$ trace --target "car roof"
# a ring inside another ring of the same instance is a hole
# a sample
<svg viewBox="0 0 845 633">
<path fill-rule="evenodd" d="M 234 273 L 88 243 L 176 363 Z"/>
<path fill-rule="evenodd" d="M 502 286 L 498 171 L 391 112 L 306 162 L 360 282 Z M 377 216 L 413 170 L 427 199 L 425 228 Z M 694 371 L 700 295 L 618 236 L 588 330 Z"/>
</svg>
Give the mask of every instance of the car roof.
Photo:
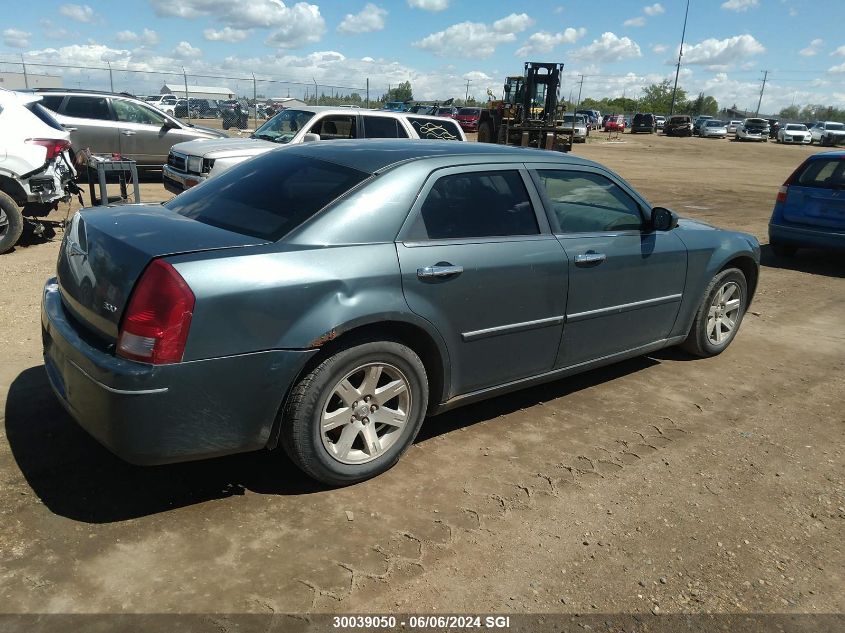
<svg viewBox="0 0 845 633">
<path fill-rule="evenodd" d="M 822 152 L 810 155 L 807 159 L 808 161 L 824 159 L 835 158 L 845 158 L 845 150 L 833 150 L 835 151 Z"/>
<path fill-rule="evenodd" d="M 41 96 L 28 92 L 7 90 L 7 89 L 0 88 L 0 103 L 8 105 L 14 104 L 25 105 L 32 102 L 36 102 L 41 100 Z"/>
<path fill-rule="evenodd" d="M 64 88 L 34 88 L 30 91 L 36 94 L 63 94 L 102 95 L 125 97 L 136 99 L 139 99 L 135 95 L 124 92 L 118 93 L 114 92 L 93 90 Z M 167 96 L 169 95 L 153 95 L 151 96 L 160 97 Z"/>
<path fill-rule="evenodd" d="M 564 164 L 601 167 L 597 163 L 575 156 L 558 152 L 494 144 L 453 141 L 395 139 L 380 140 L 371 139 L 367 140 L 344 140 L 309 143 L 285 147 L 284 151 L 293 152 L 303 156 L 325 160 L 372 173 L 406 162 L 430 159 L 455 158 L 455 164 L 483 162 L 497 163 L 506 162 L 555 162 Z"/>
</svg>

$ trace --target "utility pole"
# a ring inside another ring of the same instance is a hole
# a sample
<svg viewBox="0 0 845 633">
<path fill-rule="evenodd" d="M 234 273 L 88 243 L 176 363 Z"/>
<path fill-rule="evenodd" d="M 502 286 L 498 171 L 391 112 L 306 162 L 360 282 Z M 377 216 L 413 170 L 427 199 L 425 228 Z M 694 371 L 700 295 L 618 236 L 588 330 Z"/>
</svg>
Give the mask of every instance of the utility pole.
<svg viewBox="0 0 845 633">
<path fill-rule="evenodd" d="M 670 110 L 670 116 L 674 114 L 674 109 L 676 101 L 676 96 L 679 74 L 683 52 L 683 48 L 685 37 L 685 32 L 687 23 L 689 7 L 689 0 L 687 0 L 680 47 L 678 61 L 676 67 L 676 73 L 675 77 Z"/>
<path fill-rule="evenodd" d="M 29 90 L 29 87 L 28 76 L 26 67 L 23 54 L 20 55 L 21 60 L 24 77 L 25 83 L 25 88 Z"/>
<path fill-rule="evenodd" d="M 468 96 L 469 86 L 471 82 L 472 81 L 468 79 L 466 85 L 466 91 L 464 103 L 466 106 L 467 99 L 468 101 Z"/>
<path fill-rule="evenodd" d="M 758 116 L 760 109 L 767 79 L 768 70 L 764 70 L 764 76 L 762 81 L 762 85 L 755 115 Z"/>
<path fill-rule="evenodd" d="M 367 77 L 366 80 L 366 108 L 369 109 L 369 77 Z"/>
<path fill-rule="evenodd" d="M 184 67 L 182 67 L 183 73 L 183 77 L 185 90 L 186 108 L 186 112 L 189 124 L 191 120 L 190 114 L 189 95 L 188 91 L 187 76 Z M 174 109 L 174 117 L 175 115 L 175 107 Z"/>
<path fill-rule="evenodd" d="M 108 69 L 109 69 L 110 85 L 110 89 L 112 93 L 114 92 L 113 77 L 110 61 L 107 61 Z"/>
<path fill-rule="evenodd" d="M 574 145 L 574 138 L 575 118 L 577 115 L 577 110 L 580 103 L 581 96 L 584 79 L 584 74 L 580 75 L 578 98 L 572 113 L 572 121 L 573 141 Z M 571 92 L 570 94 L 570 104 L 571 102 Z M 587 131 L 589 131 L 589 127 L 587 127 Z"/>
<path fill-rule="evenodd" d="M 258 114 L 257 91 L 257 85 L 256 78 L 254 73 L 252 73 L 253 83 L 253 96 L 254 118 L 254 129 L 258 129 Z"/>
</svg>

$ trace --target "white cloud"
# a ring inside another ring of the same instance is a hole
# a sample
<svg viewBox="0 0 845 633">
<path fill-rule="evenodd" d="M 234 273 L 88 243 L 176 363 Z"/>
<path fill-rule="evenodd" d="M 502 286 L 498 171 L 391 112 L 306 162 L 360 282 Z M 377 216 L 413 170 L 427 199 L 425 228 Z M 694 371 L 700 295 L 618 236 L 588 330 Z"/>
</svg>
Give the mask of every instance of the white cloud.
<svg viewBox="0 0 845 633">
<path fill-rule="evenodd" d="M 538 32 L 531 35 L 523 46 L 517 50 L 515 54 L 520 57 L 524 57 L 535 53 L 540 54 L 551 52 L 554 48 L 562 44 L 572 44 L 585 35 L 586 29 L 582 27 L 577 29 L 569 27 L 562 32 L 553 34 L 545 31 Z"/>
<path fill-rule="evenodd" d="M 203 38 L 209 41 L 222 41 L 232 43 L 243 41 L 249 36 L 251 31 L 247 29 L 235 29 L 227 26 L 219 30 L 209 28 L 203 31 Z"/>
<path fill-rule="evenodd" d="M 88 5 L 68 4 L 64 4 L 59 7 L 59 12 L 63 15 L 75 21 L 87 23 L 92 22 L 94 15 L 93 9 Z"/>
<path fill-rule="evenodd" d="M 843 46 L 840 46 L 831 53 L 831 56 L 845 57 L 845 45 L 841 45 Z"/>
<path fill-rule="evenodd" d="M 841 64 L 830 68 L 828 70 L 829 73 L 836 74 L 845 73 L 845 62 Z"/>
<path fill-rule="evenodd" d="M 649 16 L 653 16 L 665 13 L 664 7 L 659 3 L 655 3 L 655 4 L 647 6 L 643 8 L 644 13 Z"/>
<path fill-rule="evenodd" d="M 32 33 L 12 28 L 9 28 L 2 31 L 2 36 L 3 44 L 8 47 L 19 48 L 25 48 L 29 46 L 29 38 L 31 37 Z"/>
<path fill-rule="evenodd" d="M 640 46 L 628 37 L 619 37 L 611 32 L 604 32 L 600 39 L 594 40 L 591 44 L 572 53 L 571 58 L 578 60 L 584 60 L 596 63 L 617 61 L 628 58 L 642 57 Z"/>
<path fill-rule="evenodd" d="M 188 41 L 180 41 L 172 52 L 173 56 L 180 59 L 189 59 L 201 57 L 202 53 L 201 49 L 193 46 Z"/>
<path fill-rule="evenodd" d="M 661 54 L 665 53 L 668 49 L 669 48 L 665 45 L 661 44 L 655 44 L 651 46 L 652 53 L 653 52 L 657 54 Z"/>
<path fill-rule="evenodd" d="M 43 34 L 46 39 L 52 39 L 56 40 L 67 39 L 71 37 L 78 37 L 78 34 L 72 32 L 65 28 L 57 26 L 51 19 L 40 19 L 39 24 L 43 30 Z"/>
<path fill-rule="evenodd" d="M 516 33 L 524 30 L 533 24 L 533 20 L 527 15 L 528 14 L 512 14 L 496 21 L 491 25 L 478 22 L 464 22 L 452 25 L 443 31 L 433 33 L 418 41 L 411 43 L 416 47 L 444 57 L 450 56 L 469 58 L 484 59 L 492 56 L 498 45 L 512 42 L 516 40 Z"/>
<path fill-rule="evenodd" d="M 301 2 L 288 6 L 281 0 L 250 0 L 246 2 L 240 2 L 228 0 L 149 0 L 158 16 L 172 16 L 190 19 L 201 17 L 209 17 L 218 21 L 225 27 L 243 30 L 258 27 L 275 29 L 264 43 L 279 48 L 295 48 L 320 41 L 325 31 L 325 22 L 317 5 Z"/>
<path fill-rule="evenodd" d="M 159 35 L 154 31 L 146 28 L 139 34 L 130 30 L 126 30 L 118 32 L 115 37 L 116 41 L 123 43 L 137 42 L 145 46 L 155 46 L 159 41 Z"/>
<path fill-rule="evenodd" d="M 640 27 L 645 26 L 647 20 L 643 17 L 639 16 L 637 17 L 631 18 L 624 21 L 623 25 L 630 27 Z"/>
<path fill-rule="evenodd" d="M 752 8 L 757 8 L 759 5 L 759 0 L 728 0 L 721 5 L 722 9 L 738 12 L 744 12 Z"/>
<path fill-rule="evenodd" d="M 445 10 L 449 5 L 449 0 L 407 0 L 408 7 L 436 12 Z"/>
<path fill-rule="evenodd" d="M 814 56 L 820 52 L 820 50 L 824 43 L 822 39 L 813 39 L 807 47 L 799 51 L 799 54 L 806 57 Z"/>
<path fill-rule="evenodd" d="M 340 33 L 359 34 L 383 30 L 385 26 L 385 19 L 388 13 L 385 9 L 379 7 L 372 3 L 368 3 L 361 12 L 354 14 L 347 14 L 337 29 Z"/>
<path fill-rule="evenodd" d="M 711 37 L 695 45 L 688 46 L 684 50 L 684 63 L 696 65 L 714 66 L 739 63 L 749 57 L 765 52 L 766 48 L 749 33 L 720 40 Z"/>
</svg>

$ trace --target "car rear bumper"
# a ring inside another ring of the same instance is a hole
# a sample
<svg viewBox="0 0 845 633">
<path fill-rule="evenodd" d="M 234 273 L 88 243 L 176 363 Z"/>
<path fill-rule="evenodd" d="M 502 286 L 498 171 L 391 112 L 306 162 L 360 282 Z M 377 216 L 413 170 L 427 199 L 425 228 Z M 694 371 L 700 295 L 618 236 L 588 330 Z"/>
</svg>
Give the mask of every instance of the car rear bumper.
<svg viewBox="0 0 845 633">
<path fill-rule="evenodd" d="M 769 223 L 769 243 L 799 247 L 804 247 L 841 250 L 845 249 L 845 231 L 822 230 L 776 223 Z"/>
<path fill-rule="evenodd" d="M 182 192 L 205 181 L 208 176 L 204 175 L 188 174 L 177 171 L 170 166 L 165 164 L 163 167 L 163 183 L 166 190 L 177 195 Z"/>
<path fill-rule="evenodd" d="M 125 360 L 95 346 L 80 332 L 63 307 L 55 279 L 50 279 L 44 288 L 41 314 L 45 369 L 54 392 L 64 407 L 83 428 L 113 453 L 132 464 L 150 465 L 192 460 L 259 449 L 267 445 L 275 419 L 288 388 L 306 362 L 316 352 L 278 350 L 157 366 Z"/>
</svg>

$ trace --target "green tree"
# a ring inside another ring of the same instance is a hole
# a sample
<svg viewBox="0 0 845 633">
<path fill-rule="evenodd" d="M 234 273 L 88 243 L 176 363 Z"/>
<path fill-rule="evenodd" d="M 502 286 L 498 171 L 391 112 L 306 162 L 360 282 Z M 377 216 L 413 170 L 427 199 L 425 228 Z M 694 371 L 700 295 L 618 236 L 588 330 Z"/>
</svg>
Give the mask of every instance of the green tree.
<svg viewBox="0 0 845 633">
<path fill-rule="evenodd" d="M 649 85 L 643 89 L 643 95 L 639 102 L 639 109 L 644 112 L 648 112 L 668 114 L 671 110 L 673 87 L 671 80 L 666 79 L 659 83 Z M 687 95 L 686 91 L 682 88 L 678 87 L 676 95 L 676 111 L 677 109 L 677 104 L 686 101 Z"/>
<path fill-rule="evenodd" d="M 784 108 L 779 112 L 779 116 L 784 119 L 798 119 L 800 114 L 800 106 L 793 105 L 788 107 Z"/>
<path fill-rule="evenodd" d="M 412 87 L 410 81 L 401 82 L 396 88 L 390 88 L 386 94 L 382 97 L 382 101 L 386 102 L 391 101 L 405 101 L 413 99 Z"/>
</svg>

